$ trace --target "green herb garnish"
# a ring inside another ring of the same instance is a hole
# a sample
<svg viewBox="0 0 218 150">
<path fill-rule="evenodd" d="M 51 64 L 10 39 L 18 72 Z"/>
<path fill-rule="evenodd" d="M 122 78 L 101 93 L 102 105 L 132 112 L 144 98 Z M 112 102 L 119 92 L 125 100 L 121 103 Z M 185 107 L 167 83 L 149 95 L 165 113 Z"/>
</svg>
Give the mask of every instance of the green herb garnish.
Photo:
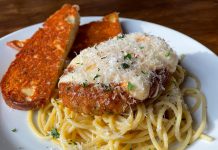
<svg viewBox="0 0 218 150">
<path fill-rule="evenodd" d="M 128 54 L 124 56 L 124 60 L 129 59 L 130 61 L 132 57 L 131 54 L 128 53 Z"/>
<path fill-rule="evenodd" d="M 117 39 L 122 39 L 126 36 L 123 34 L 119 35 L 118 34 Z"/>
<path fill-rule="evenodd" d="M 106 57 L 107 56 L 103 57 L 100 59 L 105 59 Z"/>
<path fill-rule="evenodd" d="M 128 82 L 128 90 L 133 90 L 135 87 L 131 82 Z"/>
<path fill-rule="evenodd" d="M 17 129 L 15 128 L 10 131 L 14 132 L 17 132 Z"/>
<path fill-rule="evenodd" d="M 75 142 L 69 141 L 71 142 L 68 142 L 69 145 L 73 144 L 76 145 L 78 144 Z"/>
<path fill-rule="evenodd" d="M 142 46 L 138 47 L 141 49 L 144 49 L 144 47 Z"/>
<path fill-rule="evenodd" d="M 78 64 L 83 65 L 83 63 L 75 63 Z"/>
<path fill-rule="evenodd" d="M 177 84 L 175 80 L 172 80 L 172 82 L 176 87 L 177 85 Z"/>
<path fill-rule="evenodd" d="M 88 85 L 87 81 L 83 82 L 82 85 L 83 87 L 87 87 Z"/>
<path fill-rule="evenodd" d="M 100 68 L 98 68 L 98 71 L 100 71 Z"/>
<path fill-rule="evenodd" d="M 102 84 L 101 85 L 104 91 L 111 91 L 112 89 L 111 85 L 109 84 L 110 85 Z"/>
<path fill-rule="evenodd" d="M 57 130 L 58 129 L 54 128 L 51 130 L 51 134 L 53 138 L 59 138 L 60 136 L 60 135 Z"/>
<path fill-rule="evenodd" d="M 171 53 L 169 50 L 165 55 L 165 57 L 169 57 Z"/>
<path fill-rule="evenodd" d="M 130 67 L 127 63 L 122 63 L 121 65 L 123 69 L 126 69 Z"/>
<path fill-rule="evenodd" d="M 148 73 L 143 71 L 141 71 L 144 75 L 148 75 Z"/>
<path fill-rule="evenodd" d="M 94 80 L 99 77 L 101 76 L 97 74 L 93 79 Z"/>
</svg>

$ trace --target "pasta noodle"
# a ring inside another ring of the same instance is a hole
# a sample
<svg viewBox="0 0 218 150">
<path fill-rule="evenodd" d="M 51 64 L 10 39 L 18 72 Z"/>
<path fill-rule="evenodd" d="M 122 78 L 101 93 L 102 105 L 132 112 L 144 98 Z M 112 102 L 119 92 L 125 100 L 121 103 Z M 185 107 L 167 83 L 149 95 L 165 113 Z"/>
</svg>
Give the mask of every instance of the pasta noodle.
<svg viewBox="0 0 218 150">
<path fill-rule="evenodd" d="M 174 73 L 170 83 L 166 89 L 153 103 L 148 105 L 138 104 L 135 110 L 130 109 L 128 112 L 119 115 L 107 114 L 100 116 L 92 116 L 80 114 L 74 112 L 68 108 L 63 106 L 62 101 L 54 97 L 49 104 L 37 111 L 28 111 L 28 123 L 32 130 L 37 136 L 46 140 L 51 140 L 60 146 L 63 150 L 78 149 L 90 150 L 94 149 L 123 150 L 127 150 L 134 149 L 138 150 L 142 149 L 155 150 L 153 149 L 162 150 L 168 150 L 173 143 L 178 142 L 177 150 L 181 150 L 184 149 L 199 138 L 211 141 L 214 139 L 213 138 L 204 134 L 203 133 L 206 123 L 206 100 L 204 95 L 200 90 L 200 82 L 192 74 L 186 73 L 182 67 L 178 66 L 176 72 Z M 191 114 L 200 108 L 201 105 L 201 121 L 197 129 L 193 129 L 193 122 Z M 185 76 L 190 76 L 196 83 L 195 87 L 180 88 Z M 186 104 L 186 96 L 195 98 L 195 104 L 189 108 Z M 52 135 L 52 130 L 56 131 L 57 136 Z"/>
</svg>

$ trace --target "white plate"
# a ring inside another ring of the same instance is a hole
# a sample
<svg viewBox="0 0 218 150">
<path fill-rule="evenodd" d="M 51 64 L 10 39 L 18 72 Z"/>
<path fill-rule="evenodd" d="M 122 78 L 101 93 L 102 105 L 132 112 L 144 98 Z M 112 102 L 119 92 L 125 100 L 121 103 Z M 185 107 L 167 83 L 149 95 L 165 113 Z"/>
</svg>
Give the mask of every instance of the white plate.
<svg viewBox="0 0 218 150">
<path fill-rule="evenodd" d="M 205 94 L 207 99 L 208 107 L 208 124 L 207 128 L 206 133 L 218 139 L 218 60 L 217 56 L 213 53 L 207 48 L 201 44 L 187 36 L 176 31 L 159 25 L 147 22 L 136 20 L 130 19 L 126 19 L 122 18 L 121 20 L 123 29 L 125 33 L 136 32 L 144 32 L 158 36 L 163 37 L 178 54 L 185 54 L 186 56 L 183 62 L 183 66 L 187 69 L 195 74 L 200 80 L 202 84 L 202 90 Z M 6 105 L 1 94 L 0 97 L 0 150 L 12 150 L 16 149 L 33 150 L 47 150 L 51 147 L 55 148 L 56 146 L 50 143 L 40 139 L 35 136 L 31 131 L 27 125 L 27 113 L 24 111 L 13 110 Z M 42 24 L 37 24 L 32 26 L 25 28 L 10 34 L 0 39 L 0 80 L 6 71 L 13 59 L 15 58 L 16 50 L 13 49 L 6 46 L 6 42 L 16 39 L 25 39 L 31 36 Z M 218 141 L 210 142 L 199 140 L 188 148 L 192 150 L 217 149 L 218 145 Z M 94 20 L 99 20 L 101 17 L 82 17 L 81 23 L 87 23 Z M 10 130 L 15 128 L 18 130 L 15 133 Z M 197 119 L 200 115 L 199 113 Z"/>
</svg>

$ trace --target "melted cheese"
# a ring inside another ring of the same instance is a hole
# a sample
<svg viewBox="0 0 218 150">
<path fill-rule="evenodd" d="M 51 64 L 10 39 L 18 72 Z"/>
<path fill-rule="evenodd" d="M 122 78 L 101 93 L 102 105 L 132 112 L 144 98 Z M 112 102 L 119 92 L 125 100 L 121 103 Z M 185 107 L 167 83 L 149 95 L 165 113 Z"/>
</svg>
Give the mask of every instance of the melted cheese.
<svg viewBox="0 0 218 150">
<path fill-rule="evenodd" d="M 150 88 L 150 81 L 149 77 L 155 69 L 166 68 L 170 72 L 174 72 L 176 68 L 178 61 L 178 57 L 163 39 L 154 36 L 148 35 L 141 33 L 133 33 L 122 36 L 124 35 L 119 35 L 116 37 L 93 47 L 85 49 L 78 55 L 72 60 L 68 67 L 71 67 L 73 71 L 65 73 L 60 79 L 59 83 L 69 83 L 82 84 L 85 82 L 89 84 L 92 83 L 97 85 L 95 86 L 101 85 L 97 83 L 107 84 L 106 85 L 113 83 L 118 84 L 133 97 L 139 100 L 143 100 L 147 98 L 149 94 Z"/>
<path fill-rule="evenodd" d="M 28 101 L 32 101 L 32 98 L 30 98 L 34 95 L 35 91 L 35 88 L 37 87 L 34 86 L 30 87 L 21 89 L 21 91 L 25 96 L 26 94 L 25 100 Z"/>
<path fill-rule="evenodd" d="M 75 24 L 75 16 L 71 15 L 69 16 L 65 19 L 69 24 Z"/>
<path fill-rule="evenodd" d="M 21 92 L 27 96 L 33 96 L 35 92 L 35 87 L 33 86 L 34 87 L 26 88 L 21 89 Z"/>
</svg>

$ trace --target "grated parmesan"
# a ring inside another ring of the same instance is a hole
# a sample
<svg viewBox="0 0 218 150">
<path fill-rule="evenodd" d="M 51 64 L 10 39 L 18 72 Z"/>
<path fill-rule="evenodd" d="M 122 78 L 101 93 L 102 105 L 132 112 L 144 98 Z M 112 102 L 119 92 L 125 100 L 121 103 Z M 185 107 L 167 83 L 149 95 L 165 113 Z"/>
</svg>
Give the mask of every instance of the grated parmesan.
<svg viewBox="0 0 218 150">
<path fill-rule="evenodd" d="M 88 84 L 92 83 L 93 84 L 101 83 L 107 85 L 112 83 L 121 85 L 123 89 L 127 92 L 133 97 L 139 100 L 143 100 L 147 98 L 149 94 L 150 86 L 150 82 L 149 78 L 153 71 L 157 69 L 166 68 L 170 72 L 175 72 L 178 61 L 178 57 L 164 40 L 158 37 L 141 33 L 131 33 L 133 34 L 120 35 L 93 47 L 87 48 L 85 49 L 78 55 L 72 60 L 68 67 L 74 68 L 69 72 L 65 73 L 60 79 L 59 83 L 66 83 L 83 84 L 85 80 Z M 128 83 L 131 83 L 134 88 L 128 89 Z"/>
</svg>

